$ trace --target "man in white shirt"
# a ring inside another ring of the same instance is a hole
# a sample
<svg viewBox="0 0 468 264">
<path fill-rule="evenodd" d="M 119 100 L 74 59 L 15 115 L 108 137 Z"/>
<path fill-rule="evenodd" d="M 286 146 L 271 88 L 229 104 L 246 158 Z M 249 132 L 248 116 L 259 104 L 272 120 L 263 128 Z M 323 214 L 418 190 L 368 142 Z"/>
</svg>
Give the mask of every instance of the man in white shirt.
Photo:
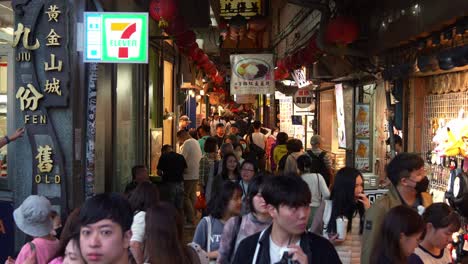
<svg viewBox="0 0 468 264">
<path fill-rule="evenodd" d="M 179 143 L 180 147 L 180 154 L 184 156 L 187 164 L 187 167 L 184 172 L 184 209 L 186 220 L 190 226 L 195 223 L 195 211 L 194 207 L 196 199 L 196 188 L 198 183 L 199 177 L 199 164 L 202 154 L 198 141 L 192 138 L 187 131 L 183 130 L 177 132 L 177 139 Z"/>
</svg>

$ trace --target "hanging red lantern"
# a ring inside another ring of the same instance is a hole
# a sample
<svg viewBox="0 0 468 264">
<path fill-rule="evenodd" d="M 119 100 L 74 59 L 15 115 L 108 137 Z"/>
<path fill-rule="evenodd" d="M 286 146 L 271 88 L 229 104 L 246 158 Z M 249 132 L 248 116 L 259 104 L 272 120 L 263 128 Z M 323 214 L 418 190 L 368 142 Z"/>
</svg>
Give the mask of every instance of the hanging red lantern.
<svg viewBox="0 0 468 264">
<path fill-rule="evenodd" d="M 206 74 L 210 75 L 211 76 L 215 76 L 217 72 L 216 66 L 212 65 L 214 66 L 210 66 L 207 70 L 206 68 Z"/>
<path fill-rule="evenodd" d="M 327 26 L 325 37 L 325 40 L 330 43 L 341 45 L 345 45 L 349 44 L 353 42 L 358 38 L 359 30 L 359 26 L 355 19 L 350 17 L 338 16 L 331 20 Z"/>
<path fill-rule="evenodd" d="M 192 30 L 188 30 L 180 34 L 176 35 L 176 41 L 175 39 L 176 44 L 183 47 L 187 47 L 195 43 L 196 39 L 196 35 Z"/>
<path fill-rule="evenodd" d="M 214 78 L 214 80 L 215 84 L 220 85 L 222 85 L 224 82 L 224 78 L 220 75 L 216 75 Z"/>
<path fill-rule="evenodd" d="M 205 54 L 203 54 L 199 60 L 197 60 L 198 65 L 201 67 L 206 63 L 210 61 L 208 56 Z"/>
<path fill-rule="evenodd" d="M 302 62 L 304 65 L 308 65 L 314 63 L 316 60 L 316 54 L 312 51 L 307 48 L 303 48 L 298 52 L 300 57 L 302 58 Z"/>
<path fill-rule="evenodd" d="M 149 10 L 150 16 L 155 20 L 159 22 L 159 24 L 158 24 L 160 28 L 167 28 L 169 24 L 169 22 L 173 20 L 175 16 L 176 12 L 175 1 L 169 0 L 152 0 L 150 3 Z"/>
<path fill-rule="evenodd" d="M 173 22 L 169 24 L 169 26 L 164 31 L 170 35 L 176 35 L 180 34 L 184 32 L 188 29 L 183 17 L 176 17 Z"/>
<path fill-rule="evenodd" d="M 192 54 L 198 49 L 199 49 L 199 47 L 197 43 L 195 42 L 191 44 L 186 50 L 187 53 L 185 53 L 191 57 Z"/>
<path fill-rule="evenodd" d="M 202 49 L 198 48 L 193 51 L 193 54 L 190 55 L 193 61 L 198 62 L 203 56 L 204 55 L 205 55 Z"/>
<path fill-rule="evenodd" d="M 316 53 L 316 52 L 320 51 L 320 50 L 317 45 L 317 34 L 314 34 L 310 39 L 306 47 L 311 53 Z"/>
<path fill-rule="evenodd" d="M 292 59 L 292 56 L 288 56 L 284 59 L 285 65 L 285 66 L 287 69 L 291 69 L 294 68 L 294 63 Z"/>
</svg>

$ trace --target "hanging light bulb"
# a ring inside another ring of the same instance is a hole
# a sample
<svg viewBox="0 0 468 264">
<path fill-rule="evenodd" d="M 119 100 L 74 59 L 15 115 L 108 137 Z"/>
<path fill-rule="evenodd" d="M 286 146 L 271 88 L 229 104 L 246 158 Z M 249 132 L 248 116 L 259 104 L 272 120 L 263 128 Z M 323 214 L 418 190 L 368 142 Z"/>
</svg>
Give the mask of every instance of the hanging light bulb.
<svg viewBox="0 0 468 264">
<path fill-rule="evenodd" d="M 413 5 L 411 9 L 412 14 L 415 16 L 419 15 L 420 11 L 421 13 L 421 8 L 420 4 L 417 3 Z"/>
<path fill-rule="evenodd" d="M 200 94 L 199 96 L 198 94 L 196 97 L 196 100 L 200 100 L 201 98 Z"/>
<path fill-rule="evenodd" d="M 204 90 L 200 90 L 200 95 L 202 96 L 206 95 L 205 94 Z"/>
<path fill-rule="evenodd" d="M 195 95 L 192 89 L 191 91 L 190 89 L 189 94 L 192 98 L 195 96 Z"/>
</svg>

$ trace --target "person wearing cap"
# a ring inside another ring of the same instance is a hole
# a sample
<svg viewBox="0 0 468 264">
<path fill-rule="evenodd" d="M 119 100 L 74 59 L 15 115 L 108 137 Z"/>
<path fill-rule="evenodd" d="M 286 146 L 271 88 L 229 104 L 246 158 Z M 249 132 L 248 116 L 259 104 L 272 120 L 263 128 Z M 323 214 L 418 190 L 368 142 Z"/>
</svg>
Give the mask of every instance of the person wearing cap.
<svg viewBox="0 0 468 264">
<path fill-rule="evenodd" d="M 22 247 L 20 252 L 17 257 L 15 262 L 10 256 L 6 263 L 16 263 L 21 264 L 28 263 L 33 255 L 35 255 L 35 263 L 48 263 L 56 254 L 59 248 L 59 240 L 52 235 L 51 234 L 53 227 L 53 222 L 50 216 L 52 209 L 50 202 L 48 199 L 42 196 L 34 195 L 30 195 L 23 202 L 14 212 L 13 215 L 15 223 L 20 230 L 34 239 Z"/>
<path fill-rule="evenodd" d="M 188 116 L 186 115 L 182 115 L 179 119 L 179 130 L 183 130 L 188 131 L 188 126 L 189 126 L 191 122 Z"/>
</svg>

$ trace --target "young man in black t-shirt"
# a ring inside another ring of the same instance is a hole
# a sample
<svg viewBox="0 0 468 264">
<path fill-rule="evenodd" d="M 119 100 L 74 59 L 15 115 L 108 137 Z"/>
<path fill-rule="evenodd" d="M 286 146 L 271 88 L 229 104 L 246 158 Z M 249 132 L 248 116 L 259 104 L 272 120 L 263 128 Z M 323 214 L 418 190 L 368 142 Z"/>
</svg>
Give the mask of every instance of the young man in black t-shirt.
<svg viewBox="0 0 468 264">
<path fill-rule="evenodd" d="M 273 264 L 278 263 L 289 263 L 288 259 L 300 264 L 316 263 L 327 264 L 341 263 L 336 251 L 331 243 L 326 239 L 322 237 L 306 231 L 306 228 L 310 210 L 311 193 L 305 182 L 299 177 L 295 175 L 270 177 L 265 184 L 261 193 L 266 203 L 268 212 L 272 218 L 272 226 L 261 232 L 246 238 L 241 242 L 237 250 L 233 263 L 239 264 L 244 263 L 269 263 Z"/>
</svg>

